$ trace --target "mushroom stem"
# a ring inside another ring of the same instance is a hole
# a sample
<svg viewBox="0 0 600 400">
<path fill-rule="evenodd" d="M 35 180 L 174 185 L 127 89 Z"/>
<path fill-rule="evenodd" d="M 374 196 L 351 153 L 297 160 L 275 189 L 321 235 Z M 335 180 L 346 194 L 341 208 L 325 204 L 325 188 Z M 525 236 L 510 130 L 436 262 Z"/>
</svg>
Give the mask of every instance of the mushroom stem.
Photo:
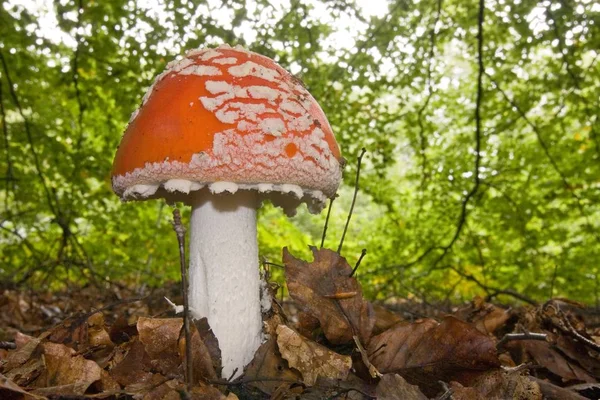
<svg viewBox="0 0 600 400">
<path fill-rule="evenodd" d="M 260 286 L 256 218 L 256 210 L 258 205 L 257 194 L 249 191 L 239 191 L 234 194 L 213 195 L 208 190 L 201 190 L 195 198 L 192 207 L 190 238 L 189 298 L 192 316 L 196 319 L 207 317 L 209 324 L 218 340 L 222 358 L 222 377 L 229 378 L 237 368 L 236 376 L 240 375 L 245 367 L 252 359 L 262 340 L 262 323 L 260 307 Z"/>
</svg>

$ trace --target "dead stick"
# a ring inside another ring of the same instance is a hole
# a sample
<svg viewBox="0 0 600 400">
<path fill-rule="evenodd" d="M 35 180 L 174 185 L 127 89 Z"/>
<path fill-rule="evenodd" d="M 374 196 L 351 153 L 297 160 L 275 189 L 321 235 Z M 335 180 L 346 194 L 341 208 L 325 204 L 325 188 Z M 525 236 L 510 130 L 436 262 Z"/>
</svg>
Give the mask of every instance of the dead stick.
<svg viewBox="0 0 600 400">
<path fill-rule="evenodd" d="M 330 199 L 330 201 L 326 218 L 323 229 L 322 238 L 320 248 L 322 249 L 324 246 L 324 242 L 325 240 L 328 227 L 333 202 L 337 196 L 337 193 L 335 196 Z"/>
<path fill-rule="evenodd" d="M 525 340 L 530 340 L 547 341 L 547 335 L 543 333 L 538 333 L 524 332 L 522 333 L 511 333 L 507 334 L 497 343 L 496 347 L 499 352 L 503 350 L 505 345 L 510 341 Z"/>
<path fill-rule="evenodd" d="M 349 276 L 352 277 L 355 273 L 360 265 L 361 262 L 365 255 L 366 255 L 367 251 L 366 249 L 363 249 L 359 258 L 354 268 Z"/>
<path fill-rule="evenodd" d="M 193 371 L 192 353 L 191 342 L 190 319 L 188 297 L 187 272 L 185 257 L 185 236 L 186 230 L 181 221 L 181 217 L 179 209 L 175 208 L 173 211 L 173 228 L 177 236 L 179 247 L 181 274 L 181 285 L 183 297 L 184 309 L 184 331 L 186 343 L 185 345 L 186 371 L 185 378 L 187 389 L 190 392 L 192 387 Z"/>
<path fill-rule="evenodd" d="M 383 376 L 377 369 L 376 367 L 372 365 L 368 358 L 367 352 L 360 341 L 359 337 L 356 335 L 352 335 L 356 346 L 359 351 L 361 358 L 363 362 L 367 368 L 372 378 L 379 378 Z"/>
<path fill-rule="evenodd" d="M 359 182 L 362 159 L 367 149 L 362 148 L 361 152 L 358 158 L 357 170 L 356 174 L 355 187 L 353 198 L 346 222 L 337 252 L 340 255 L 342 250 L 343 244 L 351 218 L 355 204 L 359 187 Z"/>
<path fill-rule="evenodd" d="M 12 350 L 17 348 L 16 344 L 12 342 L 2 341 L 0 341 L 0 349 Z"/>
</svg>

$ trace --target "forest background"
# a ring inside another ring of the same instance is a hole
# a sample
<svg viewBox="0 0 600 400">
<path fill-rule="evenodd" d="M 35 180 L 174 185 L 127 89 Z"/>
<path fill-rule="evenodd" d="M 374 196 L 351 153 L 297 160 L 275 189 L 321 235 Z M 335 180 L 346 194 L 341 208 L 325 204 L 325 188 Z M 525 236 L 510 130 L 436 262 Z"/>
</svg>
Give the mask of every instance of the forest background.
<svg viewBox="0 0 600 400">
<path fill-rule="evenodd" d="M 463 301 L 477 294 L 529 301 L 561 296 L 600 306 L 600 62 L 600 6 L 591 0 L 534 1 L 386 0 L 357 1 L 335 0 L 168 1 L 158 0 L 3 0 L 0 9 L 0 281 L 3 286 L 62 289 L 89 283 L 116 283 L 140 288 L 179 279 L 177 241 L 171 227 L 171 208 L 160 201 L 122 203 L 111 191 L 110 174 L 113 156 L 131 113 L 138 107 L 147 88 L 168 62 L 196 47 L 238 44 L 270 57 L 301 78 L 327 114 L 348 164 L 339 198 L 334 203 L 325 246 L 336 249 L 351 202 L 358 156 L 365 147 L 359 195 L 342 253 L 352 265 L 367 250 L 357 275 L 368 297 L 381 300 L 397 296 L 429 301 Z M 267 260 L 280 263 L 282 246 L 288 246 L 294 255 L 310 258 L 307 245 L 320 243 L 325 215 L 311 216 L 303 206 L 291 220 L 269 204 L 259 212 L 259 251 Z"/>
</svg>

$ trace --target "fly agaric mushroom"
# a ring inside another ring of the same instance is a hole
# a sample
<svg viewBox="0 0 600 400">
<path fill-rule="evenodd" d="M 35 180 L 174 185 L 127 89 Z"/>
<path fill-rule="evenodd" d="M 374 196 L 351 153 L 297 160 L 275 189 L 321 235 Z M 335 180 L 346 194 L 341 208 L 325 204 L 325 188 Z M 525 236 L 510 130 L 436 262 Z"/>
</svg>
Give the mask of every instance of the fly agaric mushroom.
<svg viewBox="0 0 600 400">
<path fill-rule="evenodd" d="M 223 377 L 230 377 L 237 368 L 238 375 L 252 359 L 262 339 L 259 264 L 257 242 L 256 211 L 262 200 L 268 199 L 292 216 L 300 203 L 306 203 L 311 212 L 320 213 L 327 199 L 333 197 L 341 180 L 341 155 L 330 126 L 322 110 L 300 81 L 269 58 L 237 47 L 222 46 L 215 49 L 201 49 L 188 52 L 184 58 L 170 63 L 149 89 L 139 110 L 134 112 L 116 154 L 112 174 L 113 189 L 124 200 L 165 198 L 169 201 L 182 201 L 192 206 L 190 237 L 189 302 L 193 318 L 206 317 L 218 340 L 222 355 Z"/>
</svg>

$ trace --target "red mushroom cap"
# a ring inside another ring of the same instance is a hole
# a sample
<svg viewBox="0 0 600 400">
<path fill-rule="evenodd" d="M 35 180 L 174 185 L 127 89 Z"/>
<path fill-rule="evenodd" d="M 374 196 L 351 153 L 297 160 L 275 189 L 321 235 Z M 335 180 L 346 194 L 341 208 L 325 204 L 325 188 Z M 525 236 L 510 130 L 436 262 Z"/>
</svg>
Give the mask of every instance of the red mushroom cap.
<svg viewBox="0 0 600 400">
<path fill-rule="evenodd" d="M 191 51 L 182 60 L 170 63 L 148 91 L 140 108 L 133 114 L 115 157 L 112 174 L 113 190 L 123 198 L 156 197 L 164 195 L 164 191 L 186 191 L 199 189 L 207 185 L 217 189 L 218 183 L 233 183 L 243 189 L 257 189 L 262 192 L 293 192 L 300 198 L 308 194 L 318 205 L 335 194 L 341 179 L 341 158 L 339 149 L 330 126 L 321 108 L 300 81 L 269 58 L 240 48 L 223 47 Z"/>
</svg>

